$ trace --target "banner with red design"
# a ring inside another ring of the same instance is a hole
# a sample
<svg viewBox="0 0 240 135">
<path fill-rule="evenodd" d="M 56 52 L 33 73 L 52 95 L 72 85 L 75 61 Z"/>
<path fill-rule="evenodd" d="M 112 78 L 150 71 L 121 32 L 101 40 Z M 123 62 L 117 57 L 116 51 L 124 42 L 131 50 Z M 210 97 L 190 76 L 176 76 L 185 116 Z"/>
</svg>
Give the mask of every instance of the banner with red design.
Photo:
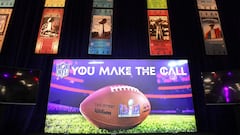
<svg viewBox="0 0 240 135">
<path fill-rule="evenodd" d="M 173 54 L 172 45 L 171 35 L 170 30 L 168 14 L 168 10 L 149 10 L 147 11 L 148 15 L 148 23 L 149 39 L 150 55 L 171 55 Z"/>
<path fill-rule="evenodd" d="M 35 53 L 40 54 L 57 54 L 58 50 L 59 42 L 61 31 L 62 22 L 63 18 L 64 9 L 60 8 L 45 8 L 43 12 L 42 18 L 39 30 L 36 47 L 35 49 Z"/>
</svg>

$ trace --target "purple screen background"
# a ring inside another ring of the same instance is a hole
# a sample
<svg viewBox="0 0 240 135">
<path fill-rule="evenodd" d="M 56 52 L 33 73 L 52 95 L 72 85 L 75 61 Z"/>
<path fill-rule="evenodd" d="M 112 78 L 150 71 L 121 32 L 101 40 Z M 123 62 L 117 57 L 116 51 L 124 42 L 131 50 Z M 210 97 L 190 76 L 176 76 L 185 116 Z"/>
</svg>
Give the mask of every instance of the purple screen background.
<svg viewBox="0 0 240 135">
<path fill-rule="evenodd" d="M 53 62 L 50 86 L 47 112 L 48 114 L 71 113 L 79 113 L 79 105 L 88 95 L 101 88 L 109 85 L 120 84 L 130 85 L 139 89 L 143 93 L 144 93 L 149 100 L 151 105 L 151 114 L 178 114 L 176 113 L 185 114 L 194 114 L 194 108 L 192 98 L 192 92 L 189 69 L 188 68 L 188 60 L 151 60 L 143 59 L 139 60 L 129 59 L 104 59 L 100 60 L 80 59 L 55 59 Z M 115 72 L 111 75 L 99 75 L 100 68 L 106 69 L 107 66 L 110 69 L 114 68 L 119 69 L 117 68 L 127 69 L 124 67 L 130 67 L 131 75 L 126 75 L 127 70 L 122 70 L 121 75 L 119 72 Z M 93 70 L 89 70 L 89 74 L 84 75 L 86 67 L 94 67 L 94 74 L 90 75 Z M 77 70 L 76 74 L 74 74 L 73 68 L 77 69 L 78 66 L 82 70 Z M 150 73 L 150 67 L 155 67 L 151 76 Z M 160 71 L 162 67 L 166 67 L 162 74 Z M 168 74 L 171 68 L 173 69 L 170 75 Z M 137 70 L 136 67 L 140 67 L 142 68 Z"/>
</svg>

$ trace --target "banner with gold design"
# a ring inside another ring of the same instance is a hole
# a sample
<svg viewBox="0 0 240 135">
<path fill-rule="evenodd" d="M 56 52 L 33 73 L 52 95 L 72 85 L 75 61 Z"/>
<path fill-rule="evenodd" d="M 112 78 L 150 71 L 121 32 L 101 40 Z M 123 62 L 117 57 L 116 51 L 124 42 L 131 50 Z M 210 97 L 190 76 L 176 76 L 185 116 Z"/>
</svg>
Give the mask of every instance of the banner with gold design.
<svg viewBox="0 0 240 135">
<path fill-rule="evenodd" d="M 65 1 L 67 0 L 45 0 L 45 4 L 44 7 L 65 7 Z"/>
<path fill-rule="evenodd" d="M 61 31 L 62 21 L 63 19 L 64 9 L 60 8 L 45 8 L 43 12 L 43 13 L 39 30 L 36 47 L 35 49 L 35 53 L 40 54 L 57 54 L 58 50 L 59 43 Z"/>
<path fill-rule="evenodd" d="M 10 17 L 11 19 L 12 9 L 11 9 L 4 8 L 0 9 L 0 53 L 1 51 L 4 40 L 7 29 L 9 23 Z"/>
</svg>

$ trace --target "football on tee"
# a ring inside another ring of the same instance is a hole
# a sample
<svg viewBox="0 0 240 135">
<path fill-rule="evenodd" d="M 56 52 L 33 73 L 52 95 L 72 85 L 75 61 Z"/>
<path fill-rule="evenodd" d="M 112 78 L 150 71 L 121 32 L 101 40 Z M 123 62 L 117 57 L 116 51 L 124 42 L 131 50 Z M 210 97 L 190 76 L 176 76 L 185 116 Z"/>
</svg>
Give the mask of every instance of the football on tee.
<svg viewBox="0 0 240 135">
<path fill-rule="evenodd" d="M 141 123 L 149 114 L 151 109 L 151 107 L 150 103 L 146 97 L 141 91 L 134 87 L 126 85 L 110 85 L 112 86 L 108 86 L 101 88 L 90 95 L 80 104 L 80 111 L 83 116 L 93 124 L 99 128 L 110 130 L 129 129 L 135 127 Z"/>
</svg>

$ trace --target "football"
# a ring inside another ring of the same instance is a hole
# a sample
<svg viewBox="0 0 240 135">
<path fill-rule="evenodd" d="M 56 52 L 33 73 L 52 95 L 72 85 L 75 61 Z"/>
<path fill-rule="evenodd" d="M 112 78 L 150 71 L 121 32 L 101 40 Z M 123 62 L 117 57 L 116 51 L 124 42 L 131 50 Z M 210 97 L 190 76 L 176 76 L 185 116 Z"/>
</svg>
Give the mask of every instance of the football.
<svg viewBox="0 0 240 135">
<path fill-rule="evenodd" d="M 138 89 L 134 87 L 126 85 L 110 85 L 112 86 L 107 86 L 99 89 L 87 97 L 81 102 L 80 107 L 80 111 L 83 116 L 94 125 L 99 128 L 110 130 L 129 129 L 135 127 L 141 123 L 149 114 L 151 110 L 151 106 L 149 101 L 145 95 Z"/>
</svg>

